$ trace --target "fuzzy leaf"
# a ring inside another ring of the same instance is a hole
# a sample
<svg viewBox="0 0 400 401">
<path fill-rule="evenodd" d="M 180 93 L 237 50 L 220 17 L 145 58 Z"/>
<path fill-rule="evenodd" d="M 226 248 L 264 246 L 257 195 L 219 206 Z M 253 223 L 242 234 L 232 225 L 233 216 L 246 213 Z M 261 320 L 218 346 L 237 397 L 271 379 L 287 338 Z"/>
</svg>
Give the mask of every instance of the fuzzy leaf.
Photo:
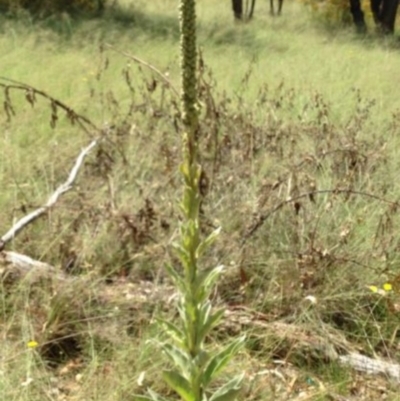
<svg viewBox="0 0 400 401">
<path fill-rule="evenodd" d="M 220 265 L 215 267 L 203 278 L 203 285 L 206 287 L 212 287 L 218 279 L 221 274 L 225 268 L 225 266 L 224 265 Z"/>
<path fill-rule="evenodd" d="M 210 401 L 232 401 L 236 400 L 237 396 L 239 393 L 241 389 L 241 384 L 244 375 L 239 375 L 224 385 L 219 389 L 211 396 Z"/>
<path fill-rule="evenodd" d="M 213 357 L 211 359 L 204 373 L 203 380 L 203 384 L 206 388 L 210 383 L 224 368 L 227 364 L 239 350 L 242 346 L 245 340 L 245 336 L 243 336 L 233 341 L 224 348 L 217 354 Z"/>
<path fill-rule="evenodd" d="M 179 169 L 181 173 L 184 177 L 188 177 L 189 175 L 189 168 L 188 163 L 182 163 L 179 167 Z"/>
<path fill-rule="evenodd" d="M 182 347 L 185 343 L 184 334 L 182 330 L 172 323 L 163 319 L 157 319 L 158 322 L 163 329 L 166 334 L 178 345 Z"/>
<path fill-rule="evenodd" d="M 211 302 L 209 301 L 207 301 L 201 305 L 199 312 L 199 327 L 200 325 L 199 329 L 206 323 L 210 315 L 211 311 Z"/>
<path fill-rule="evenodd" d="M 199 232 L 198 221 L 193 219 L 187 222 L 187 233 L 185 233 L 185 237 L 183 239 L 183 245 L 185 249 L 186 249 L 188 253 L 193 251 L 199 247 L 200 241 Z"/>
<path fill-rule="evenodd" d="M 163 350 L 168 356 L 174 364 L 175 366 L 180 368 L 181 372 L 190 372 L 192 366 L 192 362 L 185 352 L 178 348 L 170 344 L 163 344 L 162 347 Z"/>
<path fill-rule="evenodd" d="M 203 302 L 207 298 L 208 298 L 216 282 L 225 268 L 223 265 L 220 265 L 209 271 L 200 273 L 196 283 L 196 290 L 197 288 L 196 298 L 199 302 Z"/>
<path fill-rule="evenodd" d="M 196 255 L 199 259 L 204 253 L 212 244 L 216 240 L 219 235 L 221 231 L 221 227 L 219 227 L 213 231 L 209 236 L 200 243 L 196 251 Z"/>
<path fill-rule="evenodd" d="M 184 293 L 185 291 L 185 284 L 184 282 L 178 273 L 171 265 L 167 264 L 166 263 L 165 268 L 170 277 L 173 281 L 176 286 L 181 293 Z"/>
<path fill-rule="evenodd" d="M 199 354 L 197 356 L 194 360 L 194 363 L 199 370 L 202 371 L 203 371 L 203 369 L 208 363 L 210 359 L 210 357 L 209 353 L 203 350 L 200 350 Z"/>
<path fill-rule="evenodd" d="M 184 401 L 195 401 L 195 396 L 192 391 L 189 382 L 180 374 L 176 371 L 166 371 L 162 373 L 164 379 L 167 383 L 175 392 L 181 396 Z"/>
<path fill-rule="evenodd" d="M 180 207 L 188 221 L 190 220 L 192 221 L 198 219 L 198 217 L 200 206 L 201 199 L 199 194 L 190 187 L 186 186 L 185 188 L 183 200 L 180 205 Z"/>
<path fill-rule="evenodd" d="M 194 321 L 196 316 L 196 306 L 197 306 L 193 301 L 191 296 L 190 295 L 192 294 L 184 294 L 186 295 L 184 301 L 181 306 L 182 309 L 184 313 L 185 319 L 186 320 Z"/>
<path fill-rule="evenodd" d="M 182 245 L 179 243 L 173 243 L 172 246 L 174 252 L 179 259 L 181 263 L 185 266 L 189 263 L 190 259 L 190 255 L 189 254 L 186 250 L 185 247 L 187 245 Z"/>
<path fill-rule="evenodd" d="M 213 327 L 215 327 L 223 316 L 225 311 L 224 309 L 220 309 L 213 313 L 213 314 L 209 315 L 207 321 L 205 321 L 203 326 L 200 331 L 199 336 L 203 341 L 206 336 L 207 336 Z"/>
<path fill-rule="evenodd" d="M 223 393 L 218 392 L 218 394 L 216 397 L 215 394 L 210 398 L 210 401 L 235 401 L 241 389 L 239 388 L 235 389 L 229 389 L 227 390 Z"/>
<path fill-rule="evenodd" d="M 193 192 L 192 188 L 188 185 L 189 183 L 188 182 L 185 188 L 183 199 L 180 205 L 181 208 L 187 220 L 191 220 L 194 216 L 193 215 L 193 211 L 197 211 L 198 209 L 198 205 L 196 201 L 196 193 Z"/>
<path fill-rule="evenodd" d="M 203 343 L 204 338 L 202 335 L 203 329 L 210 317 L 211 313 L 211 302 L 207 301 L 206 302 L 202 304 L 199 311 L 198 322 L 196 326 L 196 333 L 197 345 L 201 346 L 202 341 Z"/>
</svg>

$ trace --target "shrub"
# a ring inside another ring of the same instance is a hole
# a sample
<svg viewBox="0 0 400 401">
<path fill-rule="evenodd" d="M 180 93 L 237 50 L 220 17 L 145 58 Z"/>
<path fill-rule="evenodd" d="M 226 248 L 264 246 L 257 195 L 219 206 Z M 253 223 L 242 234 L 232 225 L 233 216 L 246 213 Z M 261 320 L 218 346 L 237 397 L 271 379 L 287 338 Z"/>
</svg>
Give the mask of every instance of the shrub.
<svg viewBox="0 0 400 401">
<path fill-rule="evenodd" d="M 344 25 L 352 24 L 352 17 L 351 17 L 349 0 L 322 0 L 318 1 L 312 0 L 301 0 L 304 4 L 308 5 L 314 17 L 320 20 L 324 23 L 329 25 L 346 24 Z M 369 1 L 361 0 L 361 5 L 367 20 L 372 20 L 372 13 L 370 7 Z"/>
<path fill-rule="evenodd" d="M 46 16 L 60 12 L 67 12 L 72 14 L 83 13 L 98 13 L 103 11 L 108 0 L 0 0 L 0 11 L 4 12 L 8 12 L 12 14 L 18 13 L 21 10 L 26 10 L 35 15 Z"/>
</svg>

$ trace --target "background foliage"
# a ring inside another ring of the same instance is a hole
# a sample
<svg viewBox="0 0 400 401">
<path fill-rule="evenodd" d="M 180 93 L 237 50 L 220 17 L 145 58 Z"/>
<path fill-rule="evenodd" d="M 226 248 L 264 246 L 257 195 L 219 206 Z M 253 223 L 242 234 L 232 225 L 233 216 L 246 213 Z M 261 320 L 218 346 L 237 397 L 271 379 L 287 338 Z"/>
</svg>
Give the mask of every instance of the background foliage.
<svg viewBox="0 0 400 401">
<path fill-rule="evenodd" d="M 107 3 L 107 0 L 0 0 L 0 11 L 16 14 L 22 10 L 26 10 L 36 15 L 47 16 L 59 12 L 66 12 L 74 14 L 79 13 L 97 13 L 103 11 Z"/>
<path fill-rule="evenodd" d="M 313 17 L 327 26 L 334 27 L 353 24 L 350 12 L 350 7 L 349 0 L 299 0 L 300 3 L 307 5 Z M 373 26 L 373 18 L 369 0 L 361 0 L 361 6 L 363 11 L 368 25 Z"/>
</svg>

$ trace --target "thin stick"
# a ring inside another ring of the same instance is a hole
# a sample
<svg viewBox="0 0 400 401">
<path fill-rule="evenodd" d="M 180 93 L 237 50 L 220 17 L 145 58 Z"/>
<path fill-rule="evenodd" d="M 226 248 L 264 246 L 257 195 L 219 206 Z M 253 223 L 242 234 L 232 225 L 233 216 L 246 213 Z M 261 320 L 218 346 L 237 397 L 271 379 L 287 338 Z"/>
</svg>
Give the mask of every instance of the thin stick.
<svg viewBox="0 0 400 401">
<path fill-rule="evenodd" d="M 77 121 L 86 132 L 90 131 L 83 125 L 86 124 L 96 131 L 99 131 L 99 128 L 91 121 L 86 117 L 82 115 L 77 113 L 71 108 L 61 101 L 49 95 L 45 92 L 29 85 L 12 79 L 0 76 L 0 81 L 3 81 L 10 82 L 10 84 L 5 84 L 0 82 L 0 87 L 4 88 L 5 90 L 10 89 L 14 89 L 26 91 L 30 91 L 35 94 L 47 99 L 51 102 L 58 107 L 62 109 L 66 112 L 70 119 Z"/>
<path fill-rule="evenodd" d="M 295 202 L 303 198 L 308 198 L 311 196 L 321 194 L 350 194 L 362 196 L 367 197 L 381 201 L 381 202 L 389 204 L 393 206 L 400 206 L 399 202 L 392 201 L 385 199 L 373 194 L 365 192 L 352 190 L 348 189 L 333 189 L 329 190 L 317 190 L 304 193 L 294 197 L 290 197 L 277 205 L 266 213 L 258 217 L 254 224 L 250 228 L 244 236 L 241 242 L 242 247 L 247 241 L 263 224 L 271 215 L 279 210 L 286 205 L 290 203 Z"/>
<path fill-rule="evenodd" d="M 126 57 L 134 61 L 139 64 L 144 66 L 148 68 L 161 78 L 163 79 L 163 80 L 174 93 L 175 95 L 179 97 L 180 95 L 178 91 L 167 77 L 160 71 L 157 68 L 145 61 L 144 61 L 137 57 L 120 50 L 116 49 L 116 48 L 109 44 L 106 44 L 105 46 Z"/>
<path fill-rule="evenodd" d="M 87 147 L 82 150 L 69 174 L 67 181 L 60 185 L 50 197 L 45 205 L 35 210 L 29 214 L 23 217 L 5 234 L 0 238 L 0 251 L 3 250 L 5 245 L 10 241 L 15 238 L 18 233 L 26 226 L 31 223 L 44 214 L 55 204 L 60 196 L 66 192 L 72 189 L 75 180 L 86 156 L 97 144 L 99 140 L 95 139 Z"/>
</svg>

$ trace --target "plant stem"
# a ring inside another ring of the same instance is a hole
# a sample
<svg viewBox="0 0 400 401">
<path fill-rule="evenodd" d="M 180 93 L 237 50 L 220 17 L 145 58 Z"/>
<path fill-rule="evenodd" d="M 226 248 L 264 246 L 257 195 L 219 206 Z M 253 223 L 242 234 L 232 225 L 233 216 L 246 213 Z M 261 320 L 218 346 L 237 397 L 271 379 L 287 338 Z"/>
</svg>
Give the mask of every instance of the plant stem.
<svg viewBox="0 0 400 401">
<path fill-rule="evenodd" d="M 181 0 L 180 5 L 180 20 L 181 42 L 181 78 L 182 90 L 181 94 L 182 110 L 182 117 L 185 129 L 184 140 L 184 157 L 186 162 L 190 165 L 194 165 L 197 161 L 197 137 L 198 122 L 197 99 L 196 69 L 197 61 L 196 38 L 196 7 L 195 0 Z"/>
<path fill-rule="evenodd" d="M 184 126 L 183 141 L 183 162 L 182 171 L 184 180 L 183 209 L 185 217 L 185 221 L 182 227 L 182 245 L 188 256 L 187 261 L 184 265 L 186 287 L 188 291 L 183 297 L 189 353 L 195 365 L 202 348 L 202 342 L 198 335 L 198 330 L 201 325 L 200 317 L 201 303 L 196 299 L 198 271 L 198 263 L 197 250 L 200 243 L 199 213 L 200 199 L 199 183 L 201 168 L 198 162 L 198 148 L 197 137 L 198 125 L 196 68 L 197 62 L 196 39 L 196 5 L 195 0 L 181 0 L 180 7 L 181 53 L 181 86 L 182 118 Z M 203 397 L 199 376 L 200 366 L 197 366 L 191 377 L 192 390 L 196 401 L 201 401 Z"/>
</svg>

